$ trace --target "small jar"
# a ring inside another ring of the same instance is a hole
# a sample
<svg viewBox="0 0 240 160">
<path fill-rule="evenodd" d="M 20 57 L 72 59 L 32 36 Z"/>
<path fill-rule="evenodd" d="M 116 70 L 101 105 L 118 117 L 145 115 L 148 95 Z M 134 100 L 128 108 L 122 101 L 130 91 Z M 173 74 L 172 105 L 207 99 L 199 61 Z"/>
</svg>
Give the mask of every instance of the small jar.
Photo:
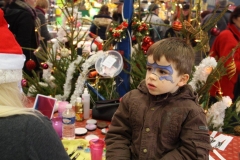
<svg viewBox="0 0 240 160">
<path fill-rule="evenodd" d="M 87 124 L 85 127 L 87 130 L 92 131 L 96 129 L 98 127 L 94 124 Z"/>
</svg>

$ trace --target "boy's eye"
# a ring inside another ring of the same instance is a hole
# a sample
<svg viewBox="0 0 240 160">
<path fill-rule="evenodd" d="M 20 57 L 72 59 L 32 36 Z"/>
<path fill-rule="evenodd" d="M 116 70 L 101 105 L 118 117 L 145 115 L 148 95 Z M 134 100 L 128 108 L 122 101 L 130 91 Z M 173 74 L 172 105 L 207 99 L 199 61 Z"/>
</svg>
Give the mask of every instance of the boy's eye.
<svg viewBox="0 0 240 160">
<path fill-rule="evenodd" d="M 148 66 L 145 68 L 149 71 L 153 70 L 152 69 L 152 68 Z"/>
<path fill-rule="evenodd" d="M 162 75 L 165 75 L 169 73 L 165 70 L 159 69 L 156 71 Z"/>
</svg>

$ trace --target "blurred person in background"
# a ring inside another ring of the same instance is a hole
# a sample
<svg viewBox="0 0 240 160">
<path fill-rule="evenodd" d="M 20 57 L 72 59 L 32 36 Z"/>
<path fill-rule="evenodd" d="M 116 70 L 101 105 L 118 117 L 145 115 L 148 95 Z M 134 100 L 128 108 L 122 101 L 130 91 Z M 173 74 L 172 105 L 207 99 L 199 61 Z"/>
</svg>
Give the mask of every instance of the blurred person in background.
<svg viewBox="0 0 240 160">
<path fill-rule="evenodd" d="M 214 14 L 214 17 L 211 19 L 213 20 L 221 14 L 225 8 L 226 7 L 228 6 L 228 0 L 217 0 L 216 6 L 220 5 L 219 6 L 219 7 L 215 14 L 213 13 L 213 12 L 205 16 L 205 17 L 202 21 L 202 25 L 203 25 L 207 22 L 209 21 L 210 17 Z M 230 14 L 231 16 L 231 11 L 228 10 L 220 19 L 217 23 L 216 25 L 218 30 L 221 31 L 223 31 L 227 26 L 229 22 Z M 215 35 L 211 34 L 211 30 L 209 30 L 208 34 L 210 38 L 209 43 L 209 45 L 211 48 L 216 37 Z"/>
<path fill-rule="evenodd" d="M 52 38 L 48 30 L 47 26 L 47 22 L 45 17 L 45 13 L 46 13 L 49 7 L 49 3 L 48 0 L 37 0 L 35 9 L 37 14 L 37 16 L 40 20 L 41 24 L 40 31 L 40 43 L 42 48 L 46 51 L 47 45 L 47 40 L 48 42 Z"/>
<path fill-rule="evenodd" d="M 211 48 L 210 52 L 210 56 L 214 57 L 218 61 L 220 58 L 228 56 L 228 55 L 232 50 L 240 41 L 240 6 L 237 6 L 230 16 L 229 23 L 226 29 L 221 32 L 216 38 Z M 224 65 L 225 66 L 227 70 L 227 74 L 225 76 L 221 77 L 221 79 L 213 85 L 210 91 L 210 94 L 212 97 L 219 96 L 220 93 L 222 93 L 222 96 L 229 96 L 234 102 L 239 95 L 240 97 L 240 93 L 239 88 L 235 87 L 240 85 L 236 83 L 240 83 L 238 79 L 240 74 L 240 48 L 238 48 L 235 53 L 231 56 L 230 57 Z"/>
<path fill-rule="evenodd" d="M 26 59 L 23 70 L 26 73 L 30 76 L 33 76 L 31 71 L 34 69 L 37 72 L 39 69 L 39 64 L 37 58 L 34 54 L 34 50 L 38 48 L 39 44 L 39 34 L 38 30 L 40 26 L 40 21 L 37 17 L 37 15 L 35 11 L 36 0 L 5 0 L 4 12 L 5 12 L 4 16 L 9 26 L 10 31 L 14 34 L 17 41 L 22 48 L 23 52 L 26 57 Z M 30 61 L 33 60 L 34 62 Z"/>
<path fill-rule="evenodd" d="M 4 2 L 5 4 L 4 0 L 0 0 L 0 8 L 3 8 L 4 6 Z"/>
<path fill-rule="evenodd" d="M 134 12 L 134 17 L 136 17 L 141 20 L 145 17 L 145 13 L 143 8 L 141 7 L 139 7 L 135 9 Z"/>
<path fill-rule="evenodd" d="M 159 8 L 161 8 L 156 4 L 155 3 L 151 4 L 148 8 L 149 14 L 146 15 L 143 19 L 143 21 L 148 23 L 150 24 L 150 28 L 152 28 L 152 29 L 149 34 L 153 41 L 156 42 L 159 40 L 160 40 L 164 37 L 163 33 L 164 27 L 162 24 L 164 24 L 163 20 L 158 16 L 159 12 Z"/>
<path fill-rule="evenodd" d="M 203 10 L 205 11 L 202 11 L 200 15 L 201 19 L 201 21 L 209 14 L 212 12 L 208 10 Z"/>
<path fill-rule="evenodd" d="M 185 3 L 182 4 L 182 13 L 181 11 L 182 15 L 180 18 L 182 18 L 182 21 L 187 20 L 189 19 L 190 13 L 190 5 L 189 4 L 185 2 Z"/>
<path fill-rule="evenodd" d="M 96 35 L 100 37 L 102 40 L 106 40 L 106 31 L 107 27 L 111 24 L 112 20 L 112 17 L 110 15 L 109 9 L 107 5 L 102 5 L 102 7 L 101 7 L 99 12 L 98 13 L 98 14 L 93 17 L 93 23 L 91 24 L 90 31 L 91 32 Z M 95 38 L 97 37 L 93 37 L 91 38 Z"/>
<path fill-rule="evenodd" d="M 123 10 L 124 0 L 119 0 L 119 2 L 114 3 L 117 4 L 117 10 L 113 12 L 112 19 L 113 17 L 113 21 L 119 24 L 123 22 L 122 14 Z"/>
</svg>

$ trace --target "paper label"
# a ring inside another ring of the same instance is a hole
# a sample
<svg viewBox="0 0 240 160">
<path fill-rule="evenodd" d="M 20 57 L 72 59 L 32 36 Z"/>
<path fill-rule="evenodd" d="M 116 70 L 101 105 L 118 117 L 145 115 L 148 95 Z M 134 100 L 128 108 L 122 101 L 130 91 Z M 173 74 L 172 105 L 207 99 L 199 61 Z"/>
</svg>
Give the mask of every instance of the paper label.
<svg viewBox="0 0 240 160">
<path fill-rule="evenodd" d="M 212 137 L 212 133 L 211 135 L 211 146 L 215 148 L 218 148 L 220 150 L 225 150 L 225 149 L 231 141 L 232 141 L 233 137 L 221 134 L 214 138 Z"/>
<path fill-rule="evenodd" d="M 109 68 L 111 68 L 116 61 L 116 59 L 111 56 L 109 56 L 104 60 L 105 61 L 101 64 Z"/>
<path fill-rule="evenodd" d="M 63 117 L 62 121 L 64 125 L 65 124 L 74 124 L 75 122 L 75 117 L 71 117 L 69 118 Z"/>
</svg>

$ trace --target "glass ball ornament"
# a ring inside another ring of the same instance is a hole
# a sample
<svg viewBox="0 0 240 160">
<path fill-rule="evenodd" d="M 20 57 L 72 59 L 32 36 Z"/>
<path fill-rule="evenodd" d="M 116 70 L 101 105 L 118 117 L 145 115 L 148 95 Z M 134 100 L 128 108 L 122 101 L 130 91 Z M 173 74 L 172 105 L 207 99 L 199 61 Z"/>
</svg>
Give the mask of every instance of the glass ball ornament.
<svg viewBox="0 0 240 160">
<path fill-rule="evenodd" d="M 47 63 L 41 63 L 41 67 L 44 69 L 48 69 L 48 67 L 49 67 Z"/>
<path fill-rule="evenodd" d="M 177 20 L 173 22 L 172 26 L 173 30 L 178 31 L 180 31 L 182 28 L 182 23 L 178 20 Z"/>
<path fill-rule="evenodd" d="M 26 65 L 27 70 L 31 71 L 32 70 L 36 68 L 36 62 L 33 60 L 31 59 L 27 61 L 25 65 Z"/>
<path fill-rule="evenodd" d="M 212 28 L 210 32 L 212 34 L 210 35 L 218 36 L 220 34 L 220 30 L 216 27 L 215 27 L 213 28 Z"/>
<path fill-rule="evenodd" d="M 60 53 L 61 57 L 65 57 L 65 58 L 69 56 L 69 50 L 66 48 L 62 48 L 64 49 L 61 49 Z"/>
<path fill-rule="evenodd" d="M 27 80 L 26 79 L 22 79 L 21 82 L 22 87 L 26 87 L 27 85 Z"/>
</svg>

